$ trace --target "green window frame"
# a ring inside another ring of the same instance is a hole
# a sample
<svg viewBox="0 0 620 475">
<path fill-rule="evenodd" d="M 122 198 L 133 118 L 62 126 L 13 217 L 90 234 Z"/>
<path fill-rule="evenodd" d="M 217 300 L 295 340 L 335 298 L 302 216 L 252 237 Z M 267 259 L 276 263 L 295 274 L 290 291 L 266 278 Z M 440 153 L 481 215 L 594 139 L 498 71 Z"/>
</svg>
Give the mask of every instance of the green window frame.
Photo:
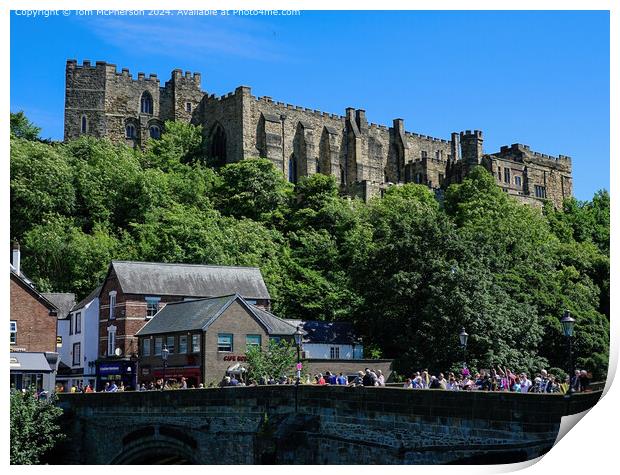
<svg viewBox="0 0 620 475">
<path fill-rule="evenodd" d="M 233 352 L 233 335 L 226 333 L 219 333 L 218 336 L 218 352 Z"/>
</svg>

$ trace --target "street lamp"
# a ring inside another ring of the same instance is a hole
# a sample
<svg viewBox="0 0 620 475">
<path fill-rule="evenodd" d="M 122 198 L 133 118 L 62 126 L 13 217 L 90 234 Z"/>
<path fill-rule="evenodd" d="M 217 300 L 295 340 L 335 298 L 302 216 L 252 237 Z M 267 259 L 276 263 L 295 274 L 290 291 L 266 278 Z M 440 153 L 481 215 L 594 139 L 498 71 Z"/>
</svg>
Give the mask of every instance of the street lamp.
<svg viewBox="0 0 620 475">
<path fill-rule="evenodd" d="M 162 357 L 163 365 L 163 373 L 162 390 L 163 392 L 165 385 L 165 375 L 169 353 L 169 351 L 165 345 L 163 346 L 161 357 Z"/>
<path fill-rule="evenodd" d="M 464 327 L 463 326 L 461 332 L 459 335 L 460 344 L 463 349 L 463 367 L 465 370 L 466 366 L 466 349 L 468 338 L 469 335 L 466 332 Z"/>
<path fill-rule="evenodd" d="M 297 349 L 296 383 L 295 386 L 295 409 L 297 413 L 298 407 L 298 387 L 300 383 L 301 371 L 301 367 L 300 352 L 303 334 L 302 325 L 300 324 L 297 328 L 296 332 L 294 333 L 294 337 Z"/>
<path fill-rule="evenodd" d="M 566 338 L 568 343 L 569 363 L 569 386 L 567 392 L 569 396 L 573 393 L 572 382 L 572 378 L 575 377 L 575 371 L 573 362 L 572 347 L 572 339 L 574 332 L 575 319 L 571 317 L 571 312 L 565 309 L 563 316 L 560 321 L 562 325 L 564 335 Z"/>
</svg>

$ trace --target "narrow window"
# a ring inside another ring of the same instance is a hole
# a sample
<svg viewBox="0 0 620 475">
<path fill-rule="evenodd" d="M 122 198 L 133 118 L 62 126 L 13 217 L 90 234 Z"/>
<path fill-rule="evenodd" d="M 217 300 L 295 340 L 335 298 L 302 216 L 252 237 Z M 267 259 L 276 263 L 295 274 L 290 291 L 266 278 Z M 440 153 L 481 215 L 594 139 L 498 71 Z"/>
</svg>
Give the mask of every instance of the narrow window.
<svg viewBox="0 0 620 475">
<path fill-rule="evenodd" d="M 130 123 L 126 125 L 126 138 L 130 139 L 134 139 L 136 136 L 136 129 L 134 125 Z"/>
<path fill-rule="evenodd" d="M 175 351 L 175 337 L 173 336 L 167 336 L 166 340 L 166 344 L 168 351 L 169 349 L 169 354 L 173 354 Z"/>
<path fill-rule="evenodd" d="M 199 334 L 193 334 L 192 337 L 192 353 L 199 353 L 200 351 L 201 335 Z"/>
<path fill-rule="evenodd" d="M 162 350 L 162 346 L 163 338 L 161 337 L 157 337 L 155 338 L 154 349 L 154 355 L 159 356 L 161 355 Z"/>
<path fill-rule="evenodd" d="M 88 121 L 85 115 L 83 115 L 81 119 L 81 133 L 85 134 L 86 133 L 88 132 Z"/>
<path fill-rule="evenodd" d="M 17 326 L 16 321 L 10 321 L 10 344 L 16 344 L 17 330 Z"/>
<path fill-rule="evenodd" d="M 426 159 L 427 157 L 427 151 L 421 151 L 421 157 L 422 159 Z"/>
<path fill-rule="evenodd" d="M 75 334 L 80 334 L 81 332 L 81 312 L 77 312 L 75 315 Z"/>
<path fill-rule="evenodd" d="M 183 335 L 179 336 L 179 351 L 177 351 L 181 354 L 186 354 L 188 349 L 187 346 L 188 340 L 187 335 Z"/>
<path fill-rule="evenodd" d="M 538 198 L 546 198 L 546 190 L 544 186 L 536 185 L 535 186 L 535 196 Z"/>
<path fill-rule="evenodd" d="M 252 347 L 260 347 L 261 345 L 261 335 L 246 335 L 246 349 L 248 349 Z"/>
<path fill-rule="evenodd" d="M 72 335 L 73 333 L 73 320 L 74 314 L 70 314 L 69 317 L 69 335 Z"/>
<path fill-rule="evenodd" d="M 192 111 L 192 103 L 188 102 L 186 104 L 186 112 L 191 113 Z"/>
<path fill-rule="evenodd" d="M 218 352 L 232 352 L 233 350 L 233 335 L 231 334 L 218 334 Z"/>
<path fill-rule="evenodd" d="M 340 348 L 338 347 L 330 347 L 330 359 L 338 359 L 340 358 L 339 351 Z"/>
<path fill-rule="evenodd" d="M 112 290 L 109 294 L 109 319 L 115 319 L 115 315 L 116 297 L 117 292 Z"/>
<path fill-rule="evenodd" d="M 440 186 L 443 185 L 444 179 L 444 174 L 441 174 L 440 172 L 438 179 Z"/>
<path fill-rule="evenodd" d="M 81 359 L 81 343 L 74 343 L 73 346 L 73 366 L 80 365 Z"/>
<path fill-rule="evenodd" d="M 516 186 L 521 187 L 522 183 L 521 177 L 519 176 L 515 176 L 514 178 Z"/>
<path fill-rule="evenodd" d="M 149 318 L 153 317 L 158 311 L 159 309 L 159 305 L 160 297 L 145 297 L 147 308 L 146 317 Z"/>
<path fill-rule="evenodd" d="M 150 345 L 151 341 L 150 338 L 146 338 L 142 339 L 142 356 L 149 356 L 150 354 Z"/>
<path fill-rule="evenodd" d="M 502 180 L 502 176 L 501 167 L 498 167 L 497 170 L 498 176 L 498 180 L 500 181 Z"/>
<path fill-rule="evenodd" d="M 142 95 L 141 100 L 141 105 L 140 109 L 141 113 L 150 114 L 154 113 L 153 112 L 153 104 L 152 97 L 149 92 L 145 91 Z"/>
<path fill-rule="evenodd" d="M 510 169 L 508 168 L 504 168 L 504 182 L 510 184 L 511 182 Z"/>
<path fill-rule="evenodd" d="M 435 157 L 438 161 L 441 157 L 441 153 L 438 149 L 435 153 Z"/>
<path fill-rule="evenodd" d="M 115 341 L 116 327 L 112 326 L 108 328 L 108 350 L 107 352 L 108 356 L 113 356 L 115 351 L 115 346 L 116 348 Z"/>
</svg>

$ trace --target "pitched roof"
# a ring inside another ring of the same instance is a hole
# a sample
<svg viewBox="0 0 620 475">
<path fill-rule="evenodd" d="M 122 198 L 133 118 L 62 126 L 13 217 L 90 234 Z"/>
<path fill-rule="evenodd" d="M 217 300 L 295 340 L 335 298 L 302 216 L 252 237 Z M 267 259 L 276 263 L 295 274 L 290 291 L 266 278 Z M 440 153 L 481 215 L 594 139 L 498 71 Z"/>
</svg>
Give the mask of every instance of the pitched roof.
<svg viewBox="0 0 620 475">
<path fill-rule="evenodd" d="M 124 293 L 134 294 L 168 295 L 198 297 L 213 297 L 237 293 L 248 299 L 271 299 L 259 269 L 254 267 L 215 266 L 207 265 L 119 261 L 112 261 L 111 266 L 114 270 Z"/>
<path fill-rule="evenodd" d="M 353 325 L 348 322 L 303 321 L 299 320 L 287 319 L 286 322 L 295 327 L 301 325 L 305 333 L 303 339 L 304 343 L 344 344 L 348 344 L 359 343 L 359 339 L 356 334 Z"/>
<path fill-rule="evenodd" d="M 33 283 L 29 279 L 25 278 L 23 273 L 17 273 L 11 265 L 10 276 L 14 278 L 18 282 L 34 296 L 38 300 L 52 312 L 58 312 L 56 305 L 47 298 L 35 288 Z"/>
<path fill-rule="evenodd" d="M 95 289 L 87 296 L 78 303 L 73 306 L 70 311 L 72 312 L 80 309 L 83 308 L 93 300 L 96 298 L 98 298 L 102 287 L 102 285 L 100 285 Z"/>
<path fill-rule="evenodd" d="M 236 300 L 240 302 L 265 328 L 269 335 L 291 335 L 295 332 L 296 328 L 272 314 L 246 302 L 239 294 L 225 296 L 169 303 L 155 315 L 135 335 L 140 336 L 206 329 Z"/>
<path fill-rule="evenodd" d="M 75 304 L 75 294 L 71 293 L 41 293 L 45 298 L 54 304 L 54 305 L 58 310 L 58 318 L 63 319 L 68 316 L 68 315 Z"/>
</svg>

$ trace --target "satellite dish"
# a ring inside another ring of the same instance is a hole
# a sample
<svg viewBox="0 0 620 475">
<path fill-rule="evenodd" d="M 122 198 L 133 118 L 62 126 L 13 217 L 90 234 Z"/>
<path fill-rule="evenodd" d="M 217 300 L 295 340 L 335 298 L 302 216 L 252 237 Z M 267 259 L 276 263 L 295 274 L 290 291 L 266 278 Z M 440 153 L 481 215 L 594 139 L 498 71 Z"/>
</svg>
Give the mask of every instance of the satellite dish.
<svg viewBox="0 0 620 475">
<path fill-rule="evenodd" d="M 115 355 L 117 356 L 121 356 L 122 354 L 122 350 L 120 348 L 116 348 L 115 351 Z"/>
</svg>

